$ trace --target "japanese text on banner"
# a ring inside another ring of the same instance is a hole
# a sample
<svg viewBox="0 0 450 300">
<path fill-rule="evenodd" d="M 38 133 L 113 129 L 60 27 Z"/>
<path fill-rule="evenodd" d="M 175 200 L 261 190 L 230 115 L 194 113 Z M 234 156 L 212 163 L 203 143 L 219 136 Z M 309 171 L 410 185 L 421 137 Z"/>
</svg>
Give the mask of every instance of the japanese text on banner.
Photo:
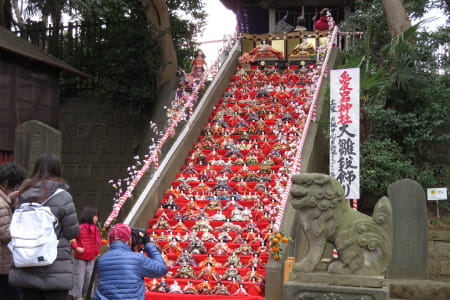
<svg viewBox="0 0 450 300">
<path fill-rule="evenodd" d="M 359 97 L 359 68 L 350 69 L 331 70 L 330 83 L 330 175 L 336 179 L 343 185 L 344 189 L 345 197 L 349 199 L 360 199 L 359 191 L 360 189 L 359 176 L 360 171 L 359 154 L 360 135 L 359 130 L 359 110 L 360 112 Z"/>
</svg>

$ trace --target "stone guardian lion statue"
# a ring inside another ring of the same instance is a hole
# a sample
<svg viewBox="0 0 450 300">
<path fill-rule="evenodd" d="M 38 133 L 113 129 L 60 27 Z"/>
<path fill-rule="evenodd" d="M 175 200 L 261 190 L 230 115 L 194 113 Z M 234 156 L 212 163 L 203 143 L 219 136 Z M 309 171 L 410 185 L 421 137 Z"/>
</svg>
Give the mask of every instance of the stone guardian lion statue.
<svg viewBox="0 0 450 300">
<path fill-rule="evenodd" d="M 383 275 L 391 261 L 393 241 L 392 216 L 392 208 L 388 197 L 382 197 L 376 204 L 372 217 L 366 215 L 352 209 L 344 196 L 342 185 L 332 177 L 324 174 L 308 173 L 293 175 L 289 199 L 293 207 L 298 211 L 299 221 L 305 233 L 308 246 L 307 254 L 295 263 L 293 268 L 293 272 L 313 272 L 322 258 L 327 242 L 332 243 L 338 251 L 339 257 L 328 264 L 328 273 L 376 276 Z"/>
</svg>

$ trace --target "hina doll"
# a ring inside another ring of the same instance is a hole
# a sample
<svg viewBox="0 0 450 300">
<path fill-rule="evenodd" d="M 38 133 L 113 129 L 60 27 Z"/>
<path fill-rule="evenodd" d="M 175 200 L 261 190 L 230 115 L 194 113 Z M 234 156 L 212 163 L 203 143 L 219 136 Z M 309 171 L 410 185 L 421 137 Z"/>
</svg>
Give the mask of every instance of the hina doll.
<svg viewBox="0 0 450 300">
<path fill-rule="evenodd" d="M 245 241 L 245 239 L 243 238 L 241 233 L 239 231 L 236 236 L 233 240 L 232 243 L 244 243 Z"/>
<path fill-rule="evenodd" d="M 196 288 L 197 288 L 198 294 L 205 295 L 212 295 L 212 287 L 210 284 L 208 279 L 204 279 L 201 283 L 198 284 Z"/>
<path fill-rule="evenodd" d="M 185 249 L 178 257 L 174 265 L 177 266 L 181 265 L 184 263 L 186 263 L 192 266 L 197 266 L 197 262 L 196 261 L 192 256 L 189 251 Z"/>
<path fill-rule="evenodd" d="M 252 254 L 252 258 L 250 259 L 246 265 L 247 268 L 252 267 L 261 268 L 265 268 L 265 264 L 266 265 L 260 257 L 259 253 L 256 253 L 256 252 Z"/>
<path fill-rule="evenodd" d="M 183 231 L 187 231 L 188 229 L 188 227 L 181 221 L 183 220 L 179 220 L 177 224 L 172 227 L 172 230 Z"/>
<path fill-rule="evenodd" d="M 162 205 L 164 208 L 169 209 L 179 209 L 179 207 L 176 202 L 174 197 L 171 193 L 167 199 L 166 199 Z"/>
<path fill-rule="evenodd" d="M 260 284 L 264 283 L 264 276 L 263 276 L 257 272 L 257 268 L 254 266 L 252 266 L 250 270 L 242 277 L 242 281 L 247 282 L 251 282 L 253 278 L 257 279 L 255 281 L 256 284 Z"/>
<path fill-rule="evenodd" d="M 238 270 L 234 265 L 235 264 L 231 264 L 225 271 L 221 279 L 222 280 L 230 281 L 233 279 L 237 280 L 235 281 L 239 281 L 241 280 L 241 276 Z"/>
<path fill-rule="evenodd" d="M 254 251 L 252 247 L 248 242 L 249 241 L 244 241 L 246 242 L 242 244 L 238 247 L 240 248 L 235 249 L 236 254 L 241 255 L 251 255 L 255 252 Z"/>
<path fill-rule="evenodd" d="M 243 221 L 242 214 L 241 210 L 237 207 L 233 209 L 231 213 L 231 221 L 238 222 L 239 222 Z"/>
<path fill-rule="evenodd" d="M 231 236 L 230 236 L 228 231 L 223 231 L 218 234 L 218 240 L 221 240 L 225 242 L 229 242 L 233 240 Z"/>
<path fill-rule="evenodd" d="M 169 287 L 169 293 L 176 294 L 181 294 L 183 293 L 180 286 L 179 286 L 177 281 L 175 280 Z"/>
<path fill-rule="evenodd" d="M 212 280 L 216 281 L 220 279 L 221 276 L 217 273 L 211 263 L 207 263 L 201 270 L 197 275 L 197 279 L 199 280 L 203 279 Z"/>
<path fill-rule="evenodd" d="M 195 238 L 195 239 L 190 241 L 190 242 L 186 248 L 192 255 L 197 254 L 206 254 L 207 252 L 207 250 L 203 243 L 199 238 Z"/>
<path fill-rule="evenodd" d="M 251 229 L 249 229 L 251 230 L 247 232 L 245 236 L 245 240 L 249 241 L 251 244 L 256 237 L 256 233 L 253 228 Z"/>
<path fill-rule="evenodd" d="M 158 284 L 155 289 L 156 292 L 167 293 L 171 290 L 170 289 L 168 283 L 166 282 L 164 277 L 162 277 L 160 282 Z"/>
<path fill-rule="evenodd" d="M 245 288 L 244 289 L 244 284 L 239 284 L 239 288 L 231 295 L 234 296 L 249 296 L 249 294 Z"/>
<path fill-rule="evenodd" d="M 192 279 L 196 278 L 195 273 L 192 267 L 192 266 L 185 262 L 183 262 L 178 269 L 177 272 L 174 277 L 176 278 L 191 279 Z"/>
<path fill-rule="evenodd" d="M 192 69 L 192 75 L 194 78 L 195 79 L 201 79 L 204 73 L 206 66 L 205 55 L 201 49 L 198 49 L 196 52 L 195 58 L 193 59 L 191 63 Z"/>
<path fill-rule="evenodd" d="M 217 282 L 215 288 L 213 290 L 213 294 L 216 295 L 230 295 L 230 293 L 228 289 L 225 285 L 225 284 L 221 282 Z"/>
<path fill-rule="evenodd" d="M 183 252 L 183 250 L 176 238 L 172 238 L 170 242 L 165 245 L 162 250 L 166 255 L 173 254 L 177 255 L 177 256 Z"/>
<path fill-rule="evenodd" d="M 217 221 L 224 221 L 226 220 L 226 216 L 223 214 L 222 210 L 218 210 L 217 213 L 211 216 L 211 219 Z"/>
<path fill-rule="evenodd" d="M 244 211 L 243 209 L 241 213 L 242 219 L 242 221 L 248 222 L 252 220 L 253 217 L 252 214 L 251 210 L 247 207 L 244 207 Z"/>
<path fill-rule="evenodd" d="M 233 265 L 239 268 L 243 267 L 242 263 L 239 256 L 233 251 L 232 254 L 227 259 L 224 265 L 224 267 L 229 267 L 227 266 Z"/>
<path fill-rule="evenodd" d="M 242 229 L 240 225 L 235 224 L 230 221 L 232 220 L 228 218 L 221 226 L 216 227 L 216 230 L 219 231 L 228 231 L 237 232 L 241 230 Z"/>
<path fill-rule="evenodd" d="M 210 264 L 214 267 L 222 267 L 222 264 L 218 262 L 217 261 L 214 257 L 214 254 L 210 253 L 204 260 L 199 263 L 199 266 L 202 267 L 208 265 L 206 264 Z"/>
<path fill-rule="evenodd" d="M 227 255 L 232 253 L 232 251 L 228 246 L 223 240 L 220 240 L 218 243 L 209 249 L 208 253 L 211 253 L 215 255 Z"/>
<path fill-rule="evenodd" d="M 183 291 L 183 294 L 196 294 L 194 295 L 198 294 L 198 292 L 192 281 L 188 281 L 188 282 L 185 286 L 182 291 Z"/>
<path fill-rule="evenodd" d="M 152 229 L 161 229 L 163 230 L 172 228 L 168 222 L 167 218 L 161 217 L 166 214 L 165 213 L 165 211 L 161 216 L 155 223 L 152 227 Z"/>
<path fill-rule="evenodd" d="M 214 229 L 210 224 L 208 219 L 206 218 L 202 218 L 196 222 L 192 227 L 192 230 L 203 231 L 214 231 Z"/>
<path fill-rule="evenodd" d="M 201 239 L 204 242 L 217 242 L 218 240 L 219 239 L 215 238 L 214 234 L 210 232 L 207 230 L 202 234 Z"/>
</svg>

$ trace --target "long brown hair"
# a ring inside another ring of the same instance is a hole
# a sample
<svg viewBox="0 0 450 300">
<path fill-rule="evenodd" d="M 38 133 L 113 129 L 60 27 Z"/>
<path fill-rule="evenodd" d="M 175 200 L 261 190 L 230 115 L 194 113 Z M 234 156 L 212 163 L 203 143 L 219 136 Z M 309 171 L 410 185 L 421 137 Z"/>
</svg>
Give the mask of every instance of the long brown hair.
<svg viewBox="0 0 450 300">
<path fill-rule="evenodd" d="M 41 197 L 40 200 L 44 200 L 49 196 L 45 182 L 48 180 L 52 180 L 60 182 L 66 184 L 65 180 L 62 177 L 62 171 L 61 164 L 59 160 L 56 155 L 48 153 L 42 155 L 36 160 L 30 179 L 28 180 L 20 187 L 19 192 L 20 194 L 32 186 L 41 181 L 42 183 Z"/>
</svg>

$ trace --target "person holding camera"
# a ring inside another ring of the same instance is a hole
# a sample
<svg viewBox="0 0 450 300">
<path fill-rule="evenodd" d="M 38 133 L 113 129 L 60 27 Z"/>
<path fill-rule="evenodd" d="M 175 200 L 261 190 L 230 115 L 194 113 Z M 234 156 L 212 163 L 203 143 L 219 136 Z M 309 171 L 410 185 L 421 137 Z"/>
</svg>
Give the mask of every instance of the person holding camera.
<svg viewBox="0 0 450 300">
<path fill-rule="evenodd" d="M 153 278 L 164 276 L 168 271 L 167 267 L 156 246 L 149 242 L 148 234 L 135 236 L 134 238 L 136 242 L 145 244 L 144 251 L 148 256 L 138 252 L 134 252 L 131 247 L 133 246 L 132 229 L 127 225 L 119 223 L 112 227 L 108 234 L 110 250 L 98 259 L 97 271 L 98 275 L 98 282 L 94 297 L 95 300 L 144 299 L 145 288 L 144 285 L 144 277 Z"/>
</svg>

